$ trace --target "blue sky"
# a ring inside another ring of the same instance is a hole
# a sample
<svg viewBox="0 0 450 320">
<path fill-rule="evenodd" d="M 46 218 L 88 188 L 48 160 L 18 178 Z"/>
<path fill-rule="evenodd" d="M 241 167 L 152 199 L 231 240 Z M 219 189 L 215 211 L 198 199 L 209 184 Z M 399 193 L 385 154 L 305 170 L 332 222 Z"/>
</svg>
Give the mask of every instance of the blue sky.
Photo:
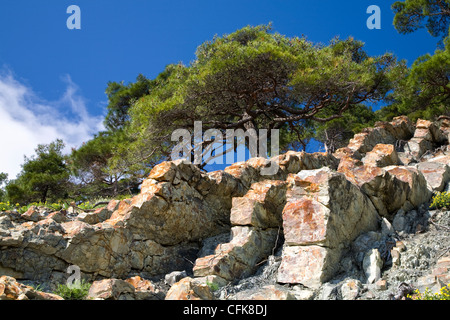
<svg viewBox="0 0 450 320">
<path fill-rule="evenodd" d="M 63 138 L 69 148 L 78 146 L 101 129 L 107 102 L 104 92 L 108 81 L 133 82 L 139 73 L 151 78 L 157 76 L 167 64 L 181 62 L 187 64 L 194 59 L 196 49 L 202 42 L 212 39 L 215 34 L 221 35 L 233 32 L 247 25 L 257 25 L 272 22 L 274 31 L 290 36 L 306 36 L 310 41 L 326 43 L 335 36 L 343 38 L 351 36 L 366 43 L 366 50 L 372 55 L 379 55 L 388 51 L 411 64 L 418 56 L 435 51 L 437 40 L 423 30 L 410 35 L 399 35 L 392 25 L 393 14 L 390 8 L 393 1 L 381 0 L 314 1 L 308 0 L 230 0 L 226 1 L 204 0 L 179 1 L 125 0 L 1 0 L 0 5 L 0 136 L 3 154 L 0 158 L 0 171 L 8 172 L 11 178 L 20 171 L 23 155 L 31 156 L 38 143 L 49 143 L 58 137 Z M 78 5 L 81 10 L 81 30 L 69 30 L 65 24 L 70 15 L 65 12 L 70 5 Z M 381 10 L 381 30 L 369 30 L 365 24 L 370 15 L 365 12 L 370 5 L 378 5 Z"/>
</svg>

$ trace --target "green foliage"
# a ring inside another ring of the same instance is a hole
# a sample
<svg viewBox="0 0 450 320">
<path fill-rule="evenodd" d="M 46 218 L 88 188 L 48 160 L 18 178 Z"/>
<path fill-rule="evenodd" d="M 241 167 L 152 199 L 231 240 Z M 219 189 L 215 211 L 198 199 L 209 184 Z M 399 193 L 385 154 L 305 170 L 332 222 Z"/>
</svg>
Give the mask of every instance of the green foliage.
<svg viewBox="0 0 450 320">
<path fill-rule="evenodd" d="M 211 282 L 207 280 L 206 283 L 206 284 L 210 289 L 213 292 L 217 291 L 218 289 L 219 291 L 219 285 L 216 283 Z"/>
<path fill-rule="evenodd" d="M 72 285 L 63 284 L 59 284 L 57 288 L 53 293 L 61 297 L 66 300 L 84 300 L 88 294 L 91 286 L 91 284 L 86 282 L 82 279 L 81 281 Z"/>
<path fill-rule="evenodd" d="M 5 200 L 6 194 L 6 192 L 3 188 L 3 184 L 7 183 L 8 178 L 8 174 L 1 172 L 0 173 L 0 202 Z"/>
<path fill-rule="evenodd" d="M 64 146 L 63 140 L 57 140 L 47 145 L 38 145 L 35 151 L 36 155 L 29 158 L 25 157 L 25 161 L 22 166 L 22 170 L 17 179 L 10 181 L 6 188 L 9 201 L 13 203 L 19 203 L 23 204 L 37 201 L 46 202 L 47 200 L 54 201 L 66 197 L 70 185 L 69 183 L 70 173 L 66 165 L 65 158 L 62 153 Z"/>
<path fill-rule="evenodd" d="M 369 126 L 373 126 L 378 119 L 377 116 L 370 107 L 361 104 L 356 106 L 350 111 L 344 112 L 341 118 L 334 119 L 326 123 L 315 123 L 315 130 L 311 131 L 310 136 L 312 138 L 323 143 L 327 151 L 332 152 L 340 148 L 345 147 L 352 138 L 363 129 Z"/>
<path fill-rule="evenodd" d="M 144 76 L 141 73 L 137 78 L 136 82 L 126 85 L 122 82 L 119 83 L 115 82 L 109 82 L 107 86 L 106 93 L 109 100 L 109 103 L 107 108 L 108 112 L 105 118 L 104 124 L 109 131 L 115 131 L 123 128 L 129 120 L 128 110 L 134 102 L 143 96 L 149 93 L 154 84 L 155 83 Z"/>
<path fill-rule="evenodd" d="M 433 120 L 437 117 L 443 115 L 450 115 L 450 81 L 449 77 L 450 73 L 450 40 L 447 38 L 444 50 L 436 50 L 435 55 L 426 54 L 415 61 L 409 72 L 400 83 L 397 89 L 391 96 L 394 103 L 389 107 L 384 109 L 381 113 L 383 117 L 389 119 L 400 114 L 408 115 L 413 122 L 419 118 Z"/>
<path fill-rule="evenodd" d="M 431 206 L 430 204 L 430 208 L 434 208 L 438 209 L 445 208 L 450 208 L 450 192 L 438 192 L 433 196 Z"/>
<path fill-rule="evenodd" d="M 439 292 L 435 293 L 431 292 L 432 291 L 428 288 L 427 287 L 424 293 L 422 293 L 418 290 L 415 291 L 414 295 L 408 297 L 414 300 L 450 300 L 450 283 L 449 285 L 442 287 L 441 288 Z"/>
<path fill-rule="evenodd" d="M 12 204 L 8 201 L 4 202 L 0 202 L 0 211 L 9 211 L 13 210 L 16 206 L 10 205 Z"/>
<path fill-rule="evenodd" d="M 411 33 L 422 28 L 426 28 L 431 35 L 435 37 L 441 37 L 443 39 L 448 36 L 448 33 L 450 21 L 450 0 L 406 0 L 404 1 L 398 1 L 393 4 L 392 8 L 395 14 L 394 21 L 394 25 L 399 32 L 404 34 Z"/>
<path fill-rule="evenodd" d="M 404 73 L 399 84 L 389 98 L 391 105 L 376 113 L 384 120 L 389 120 L 398 115 L 408 115 L 413 122 L 419 118 L 433 120 L 440 115 L 450 115 L 450 37 L 448 39 L 450 22 L 450 0 L 407 0 L 403 2 L 398 1 L 392 5 L 395 15 L 394 24 L 400 33 L 410 33 L 425 26 L 432 36 L 441 36 L 439 48 L 433 55 L 427 54 L 420 57 L 414 62 L 411 68 Z"/>
<path fill-rule="evenodd" d="M 73 149 L 68 161 L 73 176 L 77 181 L 76 187 L 72 196 L 80 200 L 84 200 L 91 195 L 98 197 L 113 197 L 125 193 L 129 194 L 136 191 L 142 178 L 139 170 L 133 170 L 134 166 L 124 164 L 121 155 L 120 148 L 125 148 L 130 142 L 122 130 L 112 132 L 101 132 L 92 139 L 84 144 L 78 149 Z"/>
<path fill-rule="evenodd" d="M 351 38 L 345 40 L 335 39 L 327 46 L 314 44 L 303 38 L 290 38 L 270 31 L 270 26 L 246 27 L 231 34 L 215 38 L 200 45 L 196 53 L 197 59 L 187 66 L 181 64 L 168 66 L 164 73 L 164 80 L 147 95 L 138 100 L 129 110 L 130 125 L 126 132 L 135 139 L 129 150 L 128 157 L 133 158 L 138 162 L 167 157 L 173 143 L 169 140 L 174 129 L 193 129 L 194 121 L 202 121 L 204 131 L 213 128 L 224 132 L 228 129 L 281 129 L 283 148 L 293 142 L 308 138 L 307 133 L 314 129 L 315 123 L 324 123 L 343 117 L 345 112 L 351 113 L 357 106 L 370 102 L 382 101 L 393 87 L 400 69 L 405 68 L 390 54 L 371 58 L 364 50 L 362 43 Z"/>
</svg>

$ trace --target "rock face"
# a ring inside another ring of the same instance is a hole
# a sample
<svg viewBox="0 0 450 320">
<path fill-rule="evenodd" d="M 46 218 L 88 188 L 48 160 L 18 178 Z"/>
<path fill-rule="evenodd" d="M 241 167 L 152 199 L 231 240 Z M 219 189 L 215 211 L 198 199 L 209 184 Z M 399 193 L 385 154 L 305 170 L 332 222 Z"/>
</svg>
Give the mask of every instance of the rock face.
<svg viewBox="0 0 450 320">
<path fill-rule="evenodd" d="M 290 186 L 287 198 L 287 203 L 283 211 L 283 225 L 285 241 L 280 269 L 278 275 L 278 281 L 282 283 L 300 283 L 309 287 L 316 287 L 334 275 L 336 265 L 340 258 L 343 248 L 347 247 L 360 233 L 377 229 L 379 217 L 375 208 L 367 196 L 362 193 L 359 188 L 347 180 L 344 175 L 333 171 L 329 167 L 316 170 L 306 170 L 290 177 Z"/>
<path fill-rule="evenodd" d="M 93 212 L 70 215 L 64 211 L 52 212 L 43 208 L 32 207 L 25 213 L 10 212 L 0 213 L 0 275 L 12 276 L 19 280 L 41 280 L 64 279 L 67 268 L 72 265 L 78 266 L 86 279 L 94 282 L 89 296 L 94 299 L 118 299 L 161 298 L 142 277 L 161 277 L 176 270 L 185 277 L 172 281 L 166 299 L 213 299 L 213 288 L 251 276 L 263 265 L 278 258 L 274 273 L 278 283 L 266 285 L 261 292 L 248 291 L 243 297 L 258 299 L 265 295 L 271 298 L 288 299 L 312 295 L 308 290 L 318 288 L 346 266 L 357 263 L 359 268 L 367 272 L 360 282 L 350 281 L 340 288 L 331 287 L 322 292 L 322 296 L 334 296 L 337 291 L 348 300 L 360 295 L 361 283 L 379 283 L 380 271 L 390 252 L 396 264 L 401 263 L 401 252 L 380 242 L 395 233 L 410 232 L 406 225 L 419 232 L 427 224 L 410 213 L 428 202 L 434 192 L 444 190 L 450 179 L 450 155 L 446 151 L 450 130 L 449 121 L 434 122 L 419 120 L 414 125 L 407 117 L 399 117 L 390 122 L 381 122 L 357 135 L 344 147 L 333 154 L 290 151 L 271 159 L 255 158 L 229 166 L 225 170 L 205 173 L 193 165 L 182 161 L 164 162 L 156 166 L 142 184 L 140 194 L 123 201 L 112 200 L 108 205 Z M 287 292 L 281 284 L 300 285 L 308 294 Z M 24 299 L 33 295 L 4 290 L 5 298 Z M 279 170 L 270 176 L 264 175 L 265 169 L 275 163 Z M 347 259 L 349 252 L 355 253 L 354 263 Z M 381 228 L 383 236 L 375 236 Z"/>
</svg>

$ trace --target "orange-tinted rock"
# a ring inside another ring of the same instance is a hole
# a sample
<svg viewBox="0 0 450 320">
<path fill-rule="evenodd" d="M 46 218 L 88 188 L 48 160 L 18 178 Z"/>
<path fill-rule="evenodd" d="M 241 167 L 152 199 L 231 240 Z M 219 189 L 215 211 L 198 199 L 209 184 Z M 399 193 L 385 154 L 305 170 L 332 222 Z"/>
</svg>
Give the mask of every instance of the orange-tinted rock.
<svg viewBox="0 0 450 320">
<path fill-rule="evenodd" d="M 335 273 L 334 267 L 339 258 L 339 256 L 332 254 L 329 249 L 320 246 L 313 245 L 309 246 L 288 246 L 283 249 L 282 260 L 281 264 L 278 270 L 277 281 L 281 283 L 297 284 L 301 284 L 307 287 L 316 288 L 329 279 Z"/>
<path fill-rule="evenodd" d="M 323 244 L 325 243 L 327 234 L 327 221 L 330 215 L 330 210 L 325 206 L 317 201 L 305 197 L 299 200 L 293 202 L 289 202 L 285 207 L 283 211 L 283 226 L 285 238 L 285 242 L 289 245 L 300 245 Z"/>
<path fill-rule="evenodd" d="M 7 276 L 0 276 L 0 300 L 65 300 L 58 295 L 49 293 L 38 291 L 31 287 L 22 284 L 17 282 L 14 278 Z"/>
<path fill-rule="evenodd" d="M 93 282 L 91 286 L 88 294 L 87 299 L 117 300 L 118 300 L 122 297 L 120 296 L 129 294 L 131 299 L 131 296 L 135 293 L 135 288 L 129 283 L 123 280 L 117 279 L 104 279 L 106 280 L 101 280 Z"/>
<path fill-rule="evenodd" d="M 134 287 L 136 291 L 150 291 L 154 292 L 155 291 L 155 287 L 151 281 L 143 279 L 139 276 L 135 276 L 127 279 L 125 281 L 129 283 Z"/>
<path fill-rule="evenodd" d="M 403 182 L 408 184 L 408 188 L 407 199 L 415 208 L 426 202 L 430 199 L 432 194 L 427 187 L 427 182 L 423 174 L 417 169 L 413 167 L 409 166 L 392 166 L 385 168 L 388 173 L 394 176 L 399 180 Z M 391 197 L 395 200 L 394 196 Z"/>
<path fill-rule="evenodd" d="M 362 161 L 365 165 L 372 166 L 383 167 L 391 165 L 395 165 L 400 164 L 400 160 L 395 149 L 393 145 L 379 144 L 374 147 L 372 151 L 368 152 Z"/>
<path fill-rule="evenodd" d="M 348 181 L 342 173 L 338 173 L 326 168 L 316 170 L 303 171 L 288 178 L 290 189 L 287 194 L 287 203 L 283 211 L 283 227 L 286 245 L 283 249 L 282 262 L 278 272 L 278 281 L 284 283 L 300 283 L 306 286 L 317 286 L 331 277 L 335 271 L 335 264 L 339 259 L 342 253 L 342 248 L 348 245 L 362 233 L 376 229 L 378 224 L 378 215 L 369 198 L 360 191 L 358 187 Z"/>
<path fill-rule="evenodd" d="M 207 284 L 201 282 L 189 277 L 187 277 L 172 285 L 172 286 L 167 293 L 165 300 L 213 300 L 213 296 L 211 290 Z"/>
<path fill-rule="evenodd" d="M 264 228 L 281 226 L 281 212 L 285 202 L 287 185 L 285 181 L 269 180 L 262 182 L 253 184 L 250 189 L 244 197 L 237 197 L 233 198 L 230 220 L 233 225 L 249 225 Z"/>
<path fill-rule="evenodd" d="M 396 139 L 406 141 L 410 139 L 414 135 L 415 127 L 413 123 L 411 122 L 407 116 L 398 116 L 400 117 L 395 117 L 390 123 L 392 126 Z"/>
</svg>

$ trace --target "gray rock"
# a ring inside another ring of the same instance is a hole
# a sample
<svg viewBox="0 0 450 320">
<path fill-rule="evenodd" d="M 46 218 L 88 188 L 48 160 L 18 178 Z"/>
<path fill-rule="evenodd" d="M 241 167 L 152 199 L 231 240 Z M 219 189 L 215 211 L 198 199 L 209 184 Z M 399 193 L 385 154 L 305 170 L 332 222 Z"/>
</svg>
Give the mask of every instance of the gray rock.
<svg viewBox="0 0 450 320">
<path fill-rule="evenodd" d="M 381 269 L 383 266 L 383 262 L 381 258 L 380 252 L 376 249 L 371 249 L 373 250 L 368 251 L 365 256 L 363 262 L 363 268 L 367 278 L 367 282 L 369 283 L 373 283 L 377 281 L 381 278 Z"/>
<path fill-rule="evenodd" d="M 165 275 L 165 283 L 171 286 L 175 283 L 186 277 L 187 277 L 187 275 L 186 271 L 182 270 L 184 271 L 175 271 Z"/>
</svg>

